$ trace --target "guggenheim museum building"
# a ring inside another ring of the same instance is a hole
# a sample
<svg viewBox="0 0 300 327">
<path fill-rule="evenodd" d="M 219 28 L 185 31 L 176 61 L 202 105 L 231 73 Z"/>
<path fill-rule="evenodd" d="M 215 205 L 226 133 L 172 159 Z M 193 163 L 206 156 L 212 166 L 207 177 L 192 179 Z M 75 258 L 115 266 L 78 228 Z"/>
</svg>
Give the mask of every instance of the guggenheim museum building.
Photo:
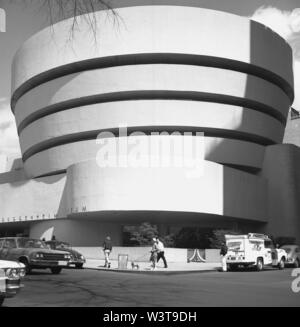
<svg viewBox="0 0 300 327">
<path fill-rule="evenodd" d="M 76 246 L 96 246 L 102 243 L 105 236 L 110 235 L 115 245 L 122 245 L 124 227 L 138 225 L 146 221 L 157 225 L 161 234 L 168 234 L 186 226 L 216 229 L 234 229 L 245 232 L 263 232 L 278 237 L 293 237 L 300 243 L 300 151 L 298 146 L 282 143 L 288 114 L 294 99 L 292 50 L 285 40 L 264 25 L 236 15 L 201 8 L 197 0 L 116 0 L 111 2 L 114 11 L 100 8 L 93 16 L 97 21 L 97 28 L 93 30 L 89 23 L 88 13 L 78 17 L 77 26 L 70 38 L 73 18 L 68 18 L 40 31 L 23 44 L 14 57 L 12 68 L 12 84 L 11 107 L 15 117 L 23 157 L 12 161 L 7 172 L 0 174 L 0 234 L 9 236 L 25 234 L 31 237 L 50 239 L 53 235 Z M 184 151 L 175 154 L 171 151 L 159 151 L 154 155 L 147 145 L 167 139 L 169 135 L 185 144 L 185 140 L 193 141 L 199 151 L 194 151 L 203 165 L 201 174 L 189 174 L 190 168 L 184 165 L 154 165 L 124 164 L 121 159 L 126 155 L 137 160 L 140 155 L 131 148 L 138 144 L 140 149 L 148 148 L 141 156 L 153 157 L 159 164 L 161 158 L 190 156 Z M 128 134 L 124 135 L 119 130 L 125 126 Z M 128 145 L 123 150 L 119 149 L 121 142 Z M 108 152 L 102 156 L 104 144 Z"/>
</svg>

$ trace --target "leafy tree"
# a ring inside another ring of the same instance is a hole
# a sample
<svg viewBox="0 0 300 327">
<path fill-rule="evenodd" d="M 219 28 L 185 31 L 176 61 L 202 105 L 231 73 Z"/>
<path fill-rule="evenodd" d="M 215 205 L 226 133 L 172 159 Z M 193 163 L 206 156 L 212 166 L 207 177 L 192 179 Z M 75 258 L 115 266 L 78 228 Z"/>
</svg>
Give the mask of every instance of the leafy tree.
<svg viewBox="0 0 300 327">
<path fill-rule="evenodd" d="M 158 233 L 157 227 L 156 225 L 152 225 L 147 222 L 145 222 L 140 225 L 139 225 L 137 229 L 131 232 L 130 241 L 135 243 L 139 245 L 150 245 L 152 242 L 152 238 L 157 237 Z"/>
<path fill-rule="evenodd" d="M 206 229 L 195 227 L 183 227 L 175 236 L 175 246 L 179 248 L 193 248 L 204 249 L 209 247 L 209 237 L 211 234 L 211 229 Z"/>
<path fill-rule="evenodd" d="M 227 234 L 234 235 L 243 234 L 239 231 L 233 230 L 220 229 L 216 229 L 218 230 L 213 230 L 212 235 L 213 236 L 209 238 L 209 247 L 217 249 L 221 247 L 222 243 L 225 242 L 225 235 Z"/>
<path fill-rule="evenodd" d="M 175 237 L 177 237 L 173 234 L 171 234 L 161 237 L 160 238 L 160 239 L 163 243 L 165 247 L 175 247 Z"/>
<path fill-rule="evenodd" d="M 296 244 L 296 241 L 295 237 L 280 236 L 275 238 L 274 237 L 274 242 L 275 244 L 279 244 L 279 246 L 285 245 L 287 244 L 291 245 Z"/>
</svg>

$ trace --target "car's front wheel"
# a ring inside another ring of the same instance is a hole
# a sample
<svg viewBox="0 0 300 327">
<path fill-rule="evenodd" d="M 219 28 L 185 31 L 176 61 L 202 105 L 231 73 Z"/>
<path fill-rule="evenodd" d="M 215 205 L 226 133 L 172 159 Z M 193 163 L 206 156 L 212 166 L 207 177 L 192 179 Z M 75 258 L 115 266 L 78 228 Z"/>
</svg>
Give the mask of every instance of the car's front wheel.
<svg viewBox="0 0 300 327">
<path fill-rule="evenodd" d="M 62 269 L 61 267 L 55 267 L 51 268 L 51 270 L 52 274 L 56 274 L 54 275 L 59 274 L 60 274 L 60 273 Z"/>
<path fill-rule="evenodd" d="M 31 268 L 27 259 L 25 258 L 20 258 L 19 261 L 20 262 L 24 264 L 25 266 L 25 268 L 26 274 L 30 274 L 31 272 Z"/>
<path fill-rule="evenodd" d="M 79 263 L 81 264 L 77 264 L 74 266 L 78 269 L 82 269 L 83 267 L 83 263 Z"/>
<path fill-rule="evenodd" d="M 2 306 L 4 301 L 4 297 L 0 297 L 0 308 Z"/>
</svg>

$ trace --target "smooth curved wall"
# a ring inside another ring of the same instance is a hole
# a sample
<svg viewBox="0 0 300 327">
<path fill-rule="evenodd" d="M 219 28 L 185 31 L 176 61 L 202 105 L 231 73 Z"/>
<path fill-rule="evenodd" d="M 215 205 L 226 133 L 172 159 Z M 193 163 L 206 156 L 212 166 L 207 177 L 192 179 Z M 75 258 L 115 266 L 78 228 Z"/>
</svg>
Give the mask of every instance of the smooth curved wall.
<svg viewBox="0 0 300 327">
<path fill-rule="evenodd" d="M 168 5 L 133 6 L 116 9 L 120 19 L 117 26 L 105 18 L 106 12 L 100 11 L 95 13 L 99 22 L 97 34 L 88 33 L 87 20 L 79 17 L 79 30 L 75 32 L 73 42 L 67 43 L 71 19 L 57 23 L 54 27 L 43 30 L 27 41 L 16 54 L 13 65 L 12 108 L 16 117 L 25 169 L 30 178 L 65 171 L 69 166 L 79 161 L 96 159 L 98 149 L 95 140 L 99 132 L 106 130 L 116 131 L 120 124 L 125 124 L 132 131 L 184 131 L 204 132 L 207 140 L 206 159 L 228 165 L 260 170 L 264 146 L 282 142 L 287 113 L 293 99 L 292 51 L 286 42 L 273 32 L 258 23 L 231 14 L 185 6 Z"/>
<path fill-rule="evenodd" d="M 114 156 L 116 146 L 119 149 L 119 139 L 115 139 L 111 148 L 109 146 L 103 147 L 93 139 L 76 142 L 58 146 L 39 152 L 30 157 L 25 163 L 25 168 L 29 176 L 42 176 L 46 175 L 51 171 L 59 173 L 65 170 L 65 167 L 70 167 L 74 162 L 80 162 L 84 160 L 90 160 L 96 163 L 97 157 L 101 149 Z M 264 153 L 264 147 L 250 142 L 228 139 L 212 137 L 204 137 L 204 159 L 228 165 L 241 166 L 259 171 L 262 165 Z M 146 138 L 145 143 L 151 144 L 150 136 L 130 136 L 130 140 L 131 144 L 137 144 L 136 149 L 142 153 L 145 151 L 150 158 L 152 154 L 148 152 L 149 148 L 141 149 L 143 142 L 142 138 Z M 137 155 L 132 147 L 124 154 L 134 159 Z M 194 159 L 199 161 L 203 160 L 202 152 L 199 150 Z M 167 154 L 170 158 L 171 164 L 176 152 L 170 147 L 171 152 Z M 160 144 L 161 152 L 163 149 L 163 139 Z M 164 154 L 160 153 L 159 160 L 161 161 Z M 180 154 L 184 160 L 183 150 Z M 215 147 L 220 148 L 219 151 L 215 151 Z M 180 142 L 184 145 L 184 139 Z M 175 136 L 181 138 L 185 136 Z M 120 162 L 117 158 L 116 163 Z"/>
<path fill-rule="evenodd" d="M 101 213 L 105 216 L 105 212 L 115 211 L 120 213 L 137 211 L 162 212 L 200 213 L 210 215 L 224 216 L 244 220 L 254 220 L 265 223 L 268 219 L 267 215 L 266 188 L 267 184 L 265 179 L 211 162 L 204 161 L 204 170 L 202 175 L 195 178 L 189 177 L 190 169 L 183 168 L 100 168 L 93 160 L 72 165 L 67 172 L 68 204 L 68 214 L 76 216 L 76 212 L 80 216 L 84 215 L 80 208 L 84 207 L 87 213 Z M 225 190 L 229 192 L 228 196 L 224 197 Z M 144 218 L 142 214 L 139 218 L 140 223 Z M 202 222 L 199 216 L 197 222 Z M 170 216 L 171 222 L 174 217 Z"/>
</svg>

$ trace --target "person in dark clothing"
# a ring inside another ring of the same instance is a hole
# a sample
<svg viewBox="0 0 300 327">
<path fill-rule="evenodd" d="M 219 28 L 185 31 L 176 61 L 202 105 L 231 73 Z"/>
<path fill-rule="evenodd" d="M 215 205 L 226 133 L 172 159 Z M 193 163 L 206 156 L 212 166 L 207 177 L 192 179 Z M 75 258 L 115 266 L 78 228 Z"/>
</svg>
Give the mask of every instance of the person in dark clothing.
<svg viewBox="0 0 300 327">
<path fill-rule="evenodd" d="M 111 267 L 111 263 L 109 257 L 112 250 L 112 245 L 111 238 L 108 236 L 107 236 L 103 244 L 103 249 L 105 257 L 105 266 L 106 268 L 110 268 Z"/>
<path fill-rule="evenodd" d="M 223 242 L 221 246 L 220 252 L 222 268 L 222 271 L 225 272 L 227 271 L 227 256 L 228 248 L 225 242 Z"/>
</svg>

